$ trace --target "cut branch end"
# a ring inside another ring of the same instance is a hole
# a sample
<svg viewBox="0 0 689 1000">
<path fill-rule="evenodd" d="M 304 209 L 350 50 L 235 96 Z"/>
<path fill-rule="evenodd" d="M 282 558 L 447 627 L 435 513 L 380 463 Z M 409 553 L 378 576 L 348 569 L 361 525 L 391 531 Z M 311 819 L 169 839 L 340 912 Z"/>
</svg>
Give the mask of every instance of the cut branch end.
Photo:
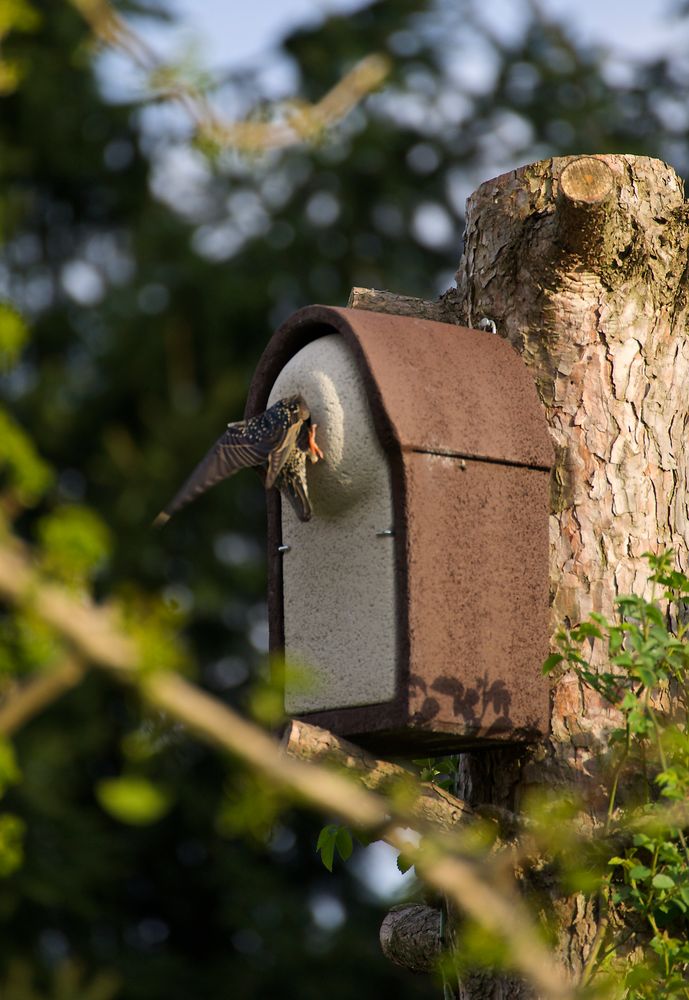
<svg viewBox="0 0 689 1000">
<path fill-rule="evenodd" d="M 612 171 L 605 162 L 595 157 L 585 156 L 572 161 L 565 167 L 560 176 L 560 185 L 563 196 L 571 202 L 577 202 L 582 203 L 582 207 L 589 205 L 599 205 L 607 200 L 612 194 L 614 187 L 614 179 Z"/>
</svg>

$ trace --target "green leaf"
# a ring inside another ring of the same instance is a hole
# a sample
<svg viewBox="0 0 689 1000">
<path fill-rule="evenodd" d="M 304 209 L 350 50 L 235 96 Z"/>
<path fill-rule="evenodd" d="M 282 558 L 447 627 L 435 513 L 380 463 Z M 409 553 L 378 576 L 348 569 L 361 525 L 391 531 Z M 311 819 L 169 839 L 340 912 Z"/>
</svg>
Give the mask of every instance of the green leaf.
<svg viewBox="0 0 689 1000">
<path fill-rule="evenodd" d="M 636 881 L 643 880 L 649 877 L 652 873 L 650 869 L 643 865 L 639 864 L 629 870 L 629 877 Z"/>
<path fill-rule="evenodd" d="M 605 630 L 609 629 L 611 626 L 609 622 L 605 616 L 599 613 L 595 612 L 590 612 L 589 619 L 594 622 L 598 625 Z"/>
<path fill-rule="evenodd" d="M 161 819 L 168 811 L 172 803 L 172 798 L 169 793 L 145 778 L 132 775 L 100 781 L 96 787 L 96 795 L 102 807 L 116 819 L 132 825 L 148 825 Z"/>
<path fill-rule="evenodd" d="M 564 656 L 558 653 L 553 653 L 546 659 L 542 667 L 542 674 L 547 675 L 553 671 L 563 660 Z"/>
<path fill-rule="evenodd" d="M 646 619 L 662 629 L 665 633 L 665 623 L 663 613 L 657 605 L 650 603 L 646 603 L 644 610 Z"/>
<path fill-rule="evenodd" d="M 647 665 L 640 663 L 636 665 L 634 672 L 635 674 L 645 687 L 652 688 L 658 683 L 658 672 Z"/>
<path fill-rule="evenodd" d="M 616 655 L 622 647 L 624 640 L 624 635 L 623 631 L 615 627 L 610 629 L 609 640 L 609 649 L 611 656 Z"/>
<path fill-rule="evenodd" d="M 625 985 L 632 988 L 641 986 L 653 980 L 654 975 L 651 969 L 644 965 L 634 965 L 626 972 L 625 979 Z"/>
<path fill-rule="evenodd" d="M 353 846 L 352 836 L 350 831 L 346 826 L 341 826 L 338 830 L 336 838 L 336 846 L 339 856 L 343 861 L 347 861 L 352 854 Z"/>
<path fill-rule="evenodd" d="M 353 840 L 351 832 L 348 827 L 335 824 L 330 824 L 321 829 L 317 842 L 316 851 L 320 853 L 322 862 L 328 870 L 332 871 L 334 859 L 336 850 L 340 858 L 345 861 L 351 856 L 353 848 Z"/>
<path fill-rule="evenodd" d="M 413 863 L 408 857 L 403 854 L 399 854 L 396 860 L 396 864 L 399 871 L 404 874 L 408 871 L 413 867 Z"/>
<path fill-rule="evenodd" d="M 628 716 L 628 723 L 630 731 L 636 735 L 642 736 L 651 731 L 652 727 L 652 722 L 645 709 L 641 706 L 630 712 Z"/>
<path fill-rule="evenodd" d="M 336 824 L 330 824 L 321 829 L 318 838 L 316 846 L 316 851 L 320 853 L 321 861 L 328 871 L 332 872 L 336 842 L 337 841 L 338 827 Z"/>
<path fill-rule="evenodd" d="M 667 874 L 659 873 L 654 876 L 651 883 L 654 888 L 662 890 L 671 889 L 675 887 L 675 882 Z"/>
<path fill-rule="evenodd" d="M 626 711 L 633 709 L 637 706 L 638 700 L 636 696 L 633 691 L 627 691 L 624 696 L 621 703 L 620 707 L 622 711 Z"/>
<path fill-rule="evenodd" d="M 586 638 L 595 638 L 600 639 L 604 637 L 601 630 L 597 624 L 589 620 L 580 624 L 576 629 L 572 630 L 572 634 L 576 639 L 576 641 L 580 641 Z"/>
</svg>

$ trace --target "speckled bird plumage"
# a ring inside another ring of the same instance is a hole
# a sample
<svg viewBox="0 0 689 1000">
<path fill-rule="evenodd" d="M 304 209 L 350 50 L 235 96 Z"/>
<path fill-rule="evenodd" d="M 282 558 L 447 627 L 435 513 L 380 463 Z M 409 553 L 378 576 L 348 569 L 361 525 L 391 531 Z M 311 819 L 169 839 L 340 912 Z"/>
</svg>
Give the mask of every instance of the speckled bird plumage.
<svg viewBox="0 0 689 1000">
<path fill-rule="evenodd" d="M 153 522 L 157 526 L 162 526 L 174 514 L 214 485 L 245 467 L 256 467 L 263 475 L 266 488 L 277 487 L 287 496 L 301 521 L 312 517 L 306 482 L 306 460 L 315 461 L 323 455 L 315 442 L 315 427 L 312 423 L 309 409 L 302 397 L 295 395 L 280 400 L 264 412 L 248 420 L 228 424 L 225 431 L 197 466 L 171 501 Z"/>
<path fill-rule="evenodd" d="M 310 422 L 306 420 L 302 425 L 296 441 L 296 446 L 290 453 L 275 481 L 275 485 L 291 504 L 298 518 L 304 522 L 310 520 L 312 512 L 308 491 L 306 471 L 308 463 L 317 462 L 320 449 L 311 447 L 311 427 Z"/>
</svg>

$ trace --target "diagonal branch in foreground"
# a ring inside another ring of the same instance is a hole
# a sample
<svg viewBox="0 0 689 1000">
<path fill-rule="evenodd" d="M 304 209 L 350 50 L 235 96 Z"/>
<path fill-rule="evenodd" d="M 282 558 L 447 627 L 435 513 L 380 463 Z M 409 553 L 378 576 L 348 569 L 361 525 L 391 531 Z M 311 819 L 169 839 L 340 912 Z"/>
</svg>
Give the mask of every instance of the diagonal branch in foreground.
<svg viewBox="0 0 689 1000">
<path fill-rule="evenodd" d="M 293 793 L 297 799 L 319 812 L 333 815 L 349 825 L 381 837 L 411 860 L 422 880 L 449 897 L 461 911 L 507 943 L 514 969 L 526 977 L 546 1000 L 573 1000 L 576 994 L 544 944 L 526 906 L 517 893 L 489 883 L 480 861 L 457 854 L 451 838 L 426 838 L 419 847 L 410 838 L 407 826 L 424 832 L 413 816 L 401 810 L 392 811 L 385 799 L 321 765 L 288 758 L 268 734 L 175 673 L 137 673 L 138 652 L 135 643 L 120 630 L 111 611 L 84 599 L 78 600 L 58 586 L 40 580 L 21 548 L 0 547 L 0 596 L 15 605 L 30 604 L 34 612 L 70 642 L 84 660 L 111 671 L 120 679 L 137 684 L 144 699 L 192 729 L 201 739 L 239 758 L 273 783 Z"/>
<path fill-rule="evenodd" d="M 86 669 L 80 659 L 72 654 L 66 654 L 57 666 L 16 685 L 0 701 L 0 737 L 10 736 L 64 693 L 78 685 L 82 679 Z"/>
</svg>

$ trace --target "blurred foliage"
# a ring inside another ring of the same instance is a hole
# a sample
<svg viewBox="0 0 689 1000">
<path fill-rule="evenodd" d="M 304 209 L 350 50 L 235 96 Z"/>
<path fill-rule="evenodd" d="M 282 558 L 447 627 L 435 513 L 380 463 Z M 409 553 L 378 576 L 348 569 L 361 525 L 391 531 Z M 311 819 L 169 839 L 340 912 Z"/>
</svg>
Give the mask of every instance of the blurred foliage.
<svg viewBox="0 0 689 1000">
<path fill-rule="evenodd" d="M 47 464 L 41 459 L 30 438 L 22 428 L 17 425 L 8 414 L 0 409 L 0 466 L 6 486 L 22 506 L 34 506 L 42 497 L 52 481 L 52 473 Z"/>
<path fill-rule="evenodd" d="M 242 836 L 250 838 L 255 844 L 264 846 L 270 842 L 278 819 L 292 801 L 289 792 L 281 791 L 250 773 L 233 774 L 225 784 L 223 798 L 216 820 L 216 829 L 224 836 L 233 837 Z"/>
<path fill-rule="evenodd" d="M 50 627 L 29 608 L 0 620 L 0 690 L 9 689 L 17 678 L 54 667 L 64 651 L 61 641 Z"/>
<path fill-rule="evenodd" d="M 34 31 L 40 22 L 40 16 L 34 5 L 25 0 L 4 0 L 0 10 L 0 46 L 8 36 L 12 31 Z M 0 53 L 0 97 L 13 92 L 19 84 L 26 71 L 26 67 L 20 59 L 7 58 Z"/>
<path fill-rule="evenodd" d="M 96 794 L 101 805 L 115 818 L 129 824 L 138 825 L 145 825 L 156 822 L 168 812 L 171 805 L 170 793 L 141 776 L 131 775 L 99 781 L 96 787 Z"/>
<path fill-rule="evenodd" d="M 104 563 L 111 549 L 111 539 L 109 529 L 89 508 L 74 504 L 64 504 L 41 519 L 37 526 L 37 536 L 41 552 L 44 572 L 66 584 L 84 583 L 89 580 Z"/>
<path fill-rule="evenodd" d="M 118 606 L 121 624 L 126 634 L 136 643 L 138 652 L 138 668 L 141 673 L 163 670 L 176 670 L 187 673 L 190 663 L 188 653 L 179 641 L 179 629 L 185 619 L 178 605 L 173 600 L 165 600 L 156 595 L 141 592 L 139 588 L 129 585 L 120 592 Z"/>
<path fill-rule="evenodd" d="M 8 304 L 0 302 L 0 359 L 4 368 L 14 364 L 26 342 L 28 334 L 27 327 L 19 313 Z"/>
<path fill-rule="evenodd" d="M 598 877 L 592 871 L 588 890 L 595 886 L 600 898 L 600 934 L 589 969 L 590 978 L 612 976 L 624 984 L 624 996 L 634 1000 L 657 998 L 687 998 L 689 961 L 689 847 L 684 831 L 687 825 L 686 804 L 689 799 L 689 624 L 686 613 L 689 596 L 689 577 L 673 569 L 675 553 L 665 552 L 658 556 L 648 555 L 654 592 L 649 600 L 632 595 L 616 600 L 620 620 L 614 623 L 597 613 L 573 629 L 561 631 L 558 637 L 559 652 L 551 655 L 544 670 L 572 669 L 582 683 L 599 694 L 604 703 L 616 710 L 620 723 L 608 733 L 606 746 L 608 802 L 604 831 L 618 849 L 598 857 Z M 607 669 L 595 670 L 589 664 L 598 643 L 605 645 Z M 682 804 L 681 814 L 673 812 L 672 803 Z"/>
<path fill-rule="evenodd" d="M 241 416 L 250 375 L 271 332 L 293 309 L 315 300 L 343 304 L 353 284 L 431 297 L 448 287 L 459 253 L 465 198 L 481 180 L 524 161 L 563 153 L 619 150 L 666 157 L 682 174 L 689 164 L 689 62 L 681 55 L 634 64 L 584 45 L 526 5 L 514 5 L 514 29 L 491 23 L 478 0 L 385 0 L 293 33 L 282 46 L 298 81 L 290 98 L 316 103 L 362 58 L 379 51 L 393 61 L 389 84 L 324 136 L 319 146 L 246 157 L 216 147 L 211 158 L 194 142 L 195 125 L 163 103 L 142 103 L 96 46 L 80 16 L 68 3 L 14 3 L 0 13 L 0 233 L 4 242 L 0 283 L 0 510 L 22 539 L 37 539 L 44 570 L 76 587 L 119 598 L 124 623 L 137 634 L 146 669 L 188 667 L 192 651 L 207 689 L 231 702 L 274 713 L 270 686 L 251 697 L 251 680 L 261 671 L 267 647 L 262 488 L 248 473 L 221 485 L 156 535 L 149 522 L 228 420 Z M 265 791 L 162 720 L 142 724 L 136 698 L 100 677 L 91 677 L 16 737 L 22 781 L 5 792 L 7 837 L 0 845 L 0 863 L 10 868 L 23 823 L 25 862 L 6 879 L 0 899 L 0 993 L 12 1000 L 59 996 L 179 1000 L 232 993 L 242 997 L 320 997 L 327 977 L 329 1000 L 391 992 L 401 999 L 436 995 L 433 985 L 397 970 L 378 955 L 379 908 L 351 871 L 324 872 L 313 850 L 318 824 L 265 801 Z M 0 615 L 0 682 L 4 685 L 48 667 L 61 649 L 29 612 L 17 617 Z M 260 70 L 227 73 L 208 96 L 260 121 L 271 115 Z M 657 903 L 676 908 L 682 892 L 652 882 L 659 875 L 675 879 L 674 862 L 639 844 L 623 856 L 653 873 L 634 882 Z M 147 805 L 159 789 L 175 789 L 168 813 L 144 825 L 122 824 L 111 815 L 114 788 L 132 816 Z M 621 862 L 602 877 L 598 856 L 586 860 L 595 879 L 633 892 L 610 906 L 638 914 L 631 877 Z M 166 19 L 163 4 L 122 1 L 118 13 Z M 683 759 L 675 755 L 665 788 L 683 789 Z M 670 933 L 663 918 L 659 924 L 660 964 L 668 961 Z M 559 844 L 562 865 L 576 882 L 578 869 Z M 452 777 L 447 763 L 429 763 L 429 775 Z M 345 921 L 323 917 L 323 901 L 346 915 Z M 183 621 L 184 646 L 173 639 Z"/>
<path fill-rule="evenodd" d="M 0 878 L 6 877 L 14 871 L 21 865 L 23 858 L 23 837 L 25 829 L 25 823 L 17 816 L 7 812 L 0 812 Z M 21 778 L 21 772 L 18 766 L 13 747 L 6 741 L 0 739 L 0 799 L 10 786 L 17 783 Z"/>
<path fill-rule="evenodd" d="M 0 742 L 0 796 L 4 795 L 7 789 L 10 785 L 15 783 L 20 779 L 21 775 L 16 759 L 15 753 L 11 744 L 4 740 Z"/>
<path fill-rule="evenodd" d="M 20 866 L 23 860 L 23 838 L 25 830 L 25 824 L 17 815 L 3 812 L 0 816 L 0 877 L 8 876 Z"/>
<path fill-rule="evenodd" d="M 111 1000 L 118 994 L 120 985 L 118 977 L 110 972 L 102 972 L 87 980 L 83 969 L 74 961 L 66 960 L 57 965 L 53 972 L 50 984 L 45 990 L 39 990 L 34 987 L 32 970 L 29 965 L 20 961 L 13 961 L 10 965 L 6 978 L 0 982 L 0 994 L 4 1000 Z"/>
</svg>

